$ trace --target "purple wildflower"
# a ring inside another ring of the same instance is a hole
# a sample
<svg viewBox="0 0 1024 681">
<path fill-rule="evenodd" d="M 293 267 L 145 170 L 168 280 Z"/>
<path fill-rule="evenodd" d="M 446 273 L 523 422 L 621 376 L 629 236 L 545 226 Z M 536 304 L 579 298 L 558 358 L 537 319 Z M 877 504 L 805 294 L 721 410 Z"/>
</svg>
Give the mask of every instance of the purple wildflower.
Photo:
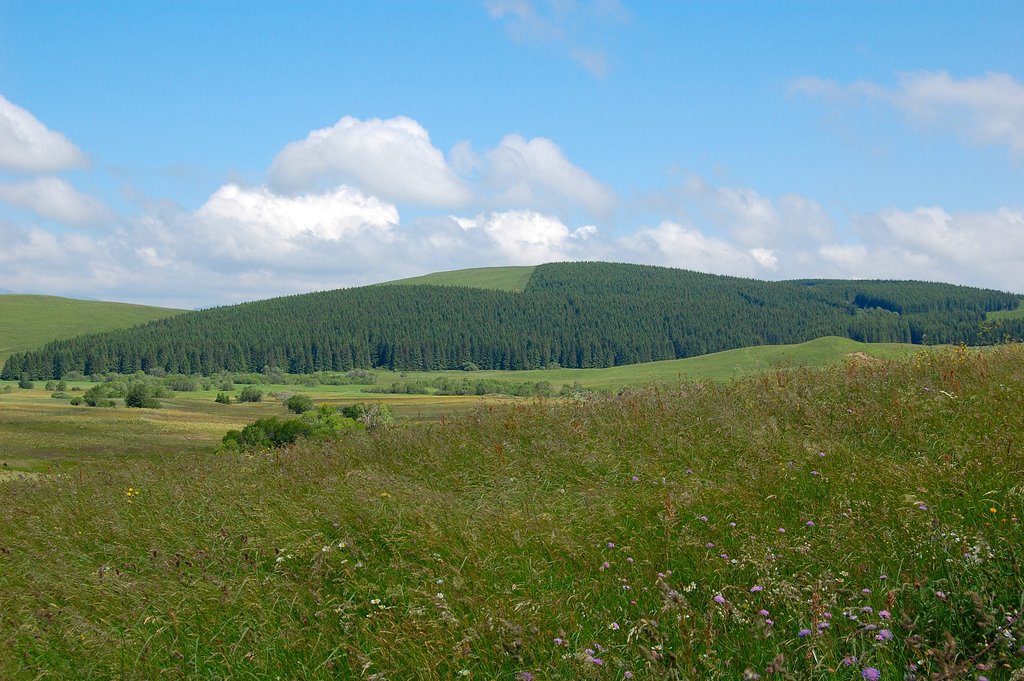
<svg viewBox="0 0 1024 681">
<path fill-rule="evenodd" d="M 609 569 L 610 569 L 611 565 L 610 563 L 606 561 L 601 565 L 600 570 L 603 571 Z"/>
<path fill-rule="evenodd" d="M 567 641 L 559 637 L 557 637 L 553 639 L 553 641 L 556 646 L 560 646 L 567 645 Z"/>
<path fill-rule="evenodd" d="M 820 475 L 819 471 L 815 470 L 813 470 L 809 473 L 813 476 L 817 476 Z"/>
<path fill-rule="evenodd" d="M 709 542 L 705 545 L 707 549 L 711 549 L 715 547 L 715 545 L 713 542 Z"/>
<path fill-rule="evenodd" d="M 519 674 L 518 677 L 521 681 L 533 681 L 534 677 L 530 672 L 524 671 Z"/>
<path fill-rule="evenodd" d="M 877 668 L 871 667 L 863 669 L 861 673 L 862 678 L 868 681 L 878 681 L 881 677 L 881 672 Z"/>
<path fill-rule="evenodd" d="M 876 633 L 875 640 L 882 641 L 887 641 L 892 640 L 893 636 L 892 632 L 888 629 L 881 629 L 877 635 Z"/>
<path fill-rule="evenodd" d="M 809 629 L 804 628 L 799 630 L 798 635 L 801 638 L 805 637 L 811 634 L 813 632 Z"/>
<path fill-rule="evenodd" d="M 634 563 L 634 559 L 631 557 L 627 557 L 626 561 L 628 562 L 626 563 L 632 564 Z"/>
<path fill-rule="evenodd" d="M 865 606 L 861 608 L 861 612 L 864 613 L 869 614 L 873 612 L 873 608 L 870 606 Z"/>
<path fill-rule="evenodd" d="M 809 520 L 804 524 L 808 527 L 814 527 L 817 525 L 816 524 L 813 520 Z"/>
<path fill-rule="evenodd" d="M 865 588 L 861 590 L 863 594 L 868 595 L 872 593 L 872 590 L 869 588 Z"/>
<path fill-rule="evenodd" d="M 707 516 L 703 515 L 698 518 L 701 522 L 707 523 L 709 519 L 708 518 Z"/>
<path fill-rule="evenodd" d="M 758 610 L 758 614 L 763 617 L 768 617 L 770 613 L 769 612 L 769 611 L 765 609 Z"/>
<path fill-rule="evenodd" d="M 923 503 L 919 503 L 917 507 L 918 509 L 923 511 L 927 511 L 928 509 L 927 505 Z"/>
<path fill-rule="evenodd" d="M 604 665 L 604 661 L 600 658 L 595 657 L 591 659 L 592 663 L 597 666 L 602 666 Z"/>
<path fill-rule="evenodd" d="M 615 544 L 612 542 L 608 542 L 607 544 L 607 548 L 611 549 L 615 548 Z"/>
<path fill-rule="evenodd" d="M 736 527 L 736 523 L 734 522 L 730 522 L 729 525 L 729 527 L 734 528 Z"/>
<path fill-rule="evenodd" d="M 842 664 L 847 667 L 851 666 L 857 662 L 857 656 L 847 655 L 842 659 Z"/>
<path fill-rule="evenodd" d="M 891 612 L 887 610 L 881 610 L 878 614 L 880 618 L 885 619 L 889 619 L 891 616 Z"/>
<path fill-rule="evenodd" d="M 774 621 L 771 619 L 769 618 L 765 620 L 765 624 L 769 626 L 773 626 L 774 625 Z"/>
<path fill-rule="evenodd" d="M 785 528 L 781 527 L 779 528 L 778 529 L 778 533 L 782 534 L 786 533 L 786 532 Z"/>
<path fill-rule="evenodd" d="M 639 481 L 639 477 L 635 475 L 631 477 L 633 482 L 637 482 Z"/>
<path fill-rule="evenodd" d="M 615 631 L 619 630 L 620 629 L 620 625 L 616 622 L 612 622 L 609 626 L 609 628 Z"/>
<path fill-rule="evenodd" d="M 760 585 L 755 585 L 751 587 L 750 592 L 755 593 L 763 591 L 763 587 Z"/>
<path fill-rule="evenodd" d="M 713 599 L 716 603 L 723 604 L 727 601 L 726 600 L 721 594 L 716 594 Z"/>
<path fill-rule="evenodd" d="M 632 679 L 635 677 L 634 676 L 633 672 L 626 670 L 623 675 L 624 679 Z"/>
</svg>

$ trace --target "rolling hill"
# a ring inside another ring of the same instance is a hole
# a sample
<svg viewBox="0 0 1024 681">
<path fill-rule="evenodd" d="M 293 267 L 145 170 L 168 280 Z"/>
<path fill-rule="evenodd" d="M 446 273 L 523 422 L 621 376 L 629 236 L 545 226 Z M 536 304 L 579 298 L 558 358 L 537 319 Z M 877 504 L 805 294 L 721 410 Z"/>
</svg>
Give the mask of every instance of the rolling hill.
<svg viewBox="0 0 1024 681">
<path fill-rule="evenodd" d="M 38 348 L 49 342 L 85 334 L 94 333 L 129 327 L 180 314 L 185 311 L 172 309 L 122 303 L 80 300 L 53 296 L 35 295 L 5 294 L 0 296 L 0 353 L 0 361 L 5 361 L 12 354 Z"/>
<path fill-rule="evenodd" d="M 984 343 L 986 314 L 1018 308 L 1019 296 L 997 291 L 925 282 L 815 280 L 768 282 L 658 267 L 609 263 L 555 263 L 524 269 L 473 270 L 433 275 L 424 280 L 298 295 L 194 312 L 128 329 L 56 341 L 40 350 L 16 354 L 7 361 L 0 377 L 13 378 L 24 372 L 35 378 L 49 378 L 70 370 L 97 373 L 160 369 L 170 372 L 260 371 L 273 366 L 294 373 L 373 367 L 407 370 L 480 369 L 527 369 L 554 365 L 577 368 L 606 367 L 689 357 L 748 346 L 799 343 L 830 335 L 865 342 L 930 343 Z M 1024 336 L 1024 320 L 1002 319 L 1004 330 L 1016 337 Z M 529 276 L 521 291 L 510 288 L 524 276 Z"/>
</svg>

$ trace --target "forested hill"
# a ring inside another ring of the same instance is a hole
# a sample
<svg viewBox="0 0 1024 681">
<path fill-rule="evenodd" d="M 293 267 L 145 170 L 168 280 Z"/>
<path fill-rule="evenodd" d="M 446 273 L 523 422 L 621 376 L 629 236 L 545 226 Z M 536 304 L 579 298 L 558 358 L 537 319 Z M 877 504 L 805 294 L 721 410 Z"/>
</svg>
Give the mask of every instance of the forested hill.
<svg viewBox="0 0 1024 681">
<path fill-rule="evenodd" d="M 56 378 L 70 369 L 87 373 L 130 372 L 158 367 L 169 372 L 259 371 L 270 366 L 300 373 L 374 366 L 408 370 L 452 369 L 473 365 L 489 369 L 524 369 L 556 363 L 565 367 L 599 367 L 687 357 L 743 346 L 802 342 L 830 334 L 870 342 L 984 343 L 996 336 L 1024 337 L 1024 320 L 1005 319 L 998 330 L 987 329 L 986 312 L 1017 308 L 1018 295 L 953 285 L 915 282 L 810 280 L 786 282 L 768 282 L 649 266 L 602 263 L 561 263 L 536 266 L 522 292 L 439 285 L 380 285 L 293 296 L 193 312 L 129 329 L 56 341 L 39 350 L 11 356 L 1 374 L 7 380 L 25 373 L 36 379 Z"/>
</svg>

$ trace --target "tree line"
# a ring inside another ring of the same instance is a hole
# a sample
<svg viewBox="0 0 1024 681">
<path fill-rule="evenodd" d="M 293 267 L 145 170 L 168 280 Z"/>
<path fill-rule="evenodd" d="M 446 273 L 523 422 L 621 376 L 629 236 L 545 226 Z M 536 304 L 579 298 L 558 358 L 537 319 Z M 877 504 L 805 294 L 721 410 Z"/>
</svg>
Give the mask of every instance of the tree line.
<svg viewBox="0 0 1024 681">
<path fill-rule="evenodd" d="M 982 330 L 987 312 L 1017 308 L 1018 295 L 978 288 L 924 282 L 811 280 L 770 282 L 651 266 L 604 263 L 555 263 L 537 267 L 523 292 L 430 285 L 398 286 L 380 285 L 291 296 L 198 311 L 125 329 L 52 342 L 41 349 L 9 357 L 0 378 L 56 379 L 71 371 L 89 374 L 144 371 L 210 375 L 219 372 L 262 372 L 268 368 L 293 373 L 379 368 L 430 371 L 476 366 L 482 369 L 525 369 L 556 365 L 574 368 L 603 367 L 694 356 L 744 346 L 803 342 L 830 334 L 868 342 L 948 343 L 979 344 L 990 340 Z M 1000 333 L 1018 338 L 1024 335 L 1020 320 L 1007 320 Z"/>
</svg>

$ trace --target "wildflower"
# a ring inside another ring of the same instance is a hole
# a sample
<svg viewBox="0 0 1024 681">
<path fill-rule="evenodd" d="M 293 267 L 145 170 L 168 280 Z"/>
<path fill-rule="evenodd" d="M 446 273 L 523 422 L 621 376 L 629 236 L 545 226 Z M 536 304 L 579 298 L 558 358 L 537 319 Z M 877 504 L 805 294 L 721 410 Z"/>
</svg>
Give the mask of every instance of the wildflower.
<svg viewBox="0 0 1024 681">
<path fill-rule="evenodd" d="M 861 590 L 863 594 L 868 595 L 872 593 L 871 589 L 869 588 L 865 588 Z"/>
<path fill-rule="evenodd" d="M 723 553 L 719 556 L 724 560 L 729 560 L 729 557 L 727 553 Z"/>
<path fill-rule="evenodd" d="M 466 677 L 470 676 L 471 672 L 467 669 L 462 669 L 457 672 L 458 676 Z"/>
<path fill-rule="evenodd" d="M 377 605 L 381 603 L 381 599 L 379 598 L 373 598 L 375 599 L 371 599 L 370 603 L 373 605 Z"/>
<path fill-rule="evenodd" d="M 816 525 L 814 521 L 813 520 L 809 520 L 804 524 L 808 527 L 815 527 Z"/>
<path fill-rule="evenodd" d="M 705 545 L 707 549 L 711 549 L 715 547 L 715 545 L 713 542 L 709 542 Z"/>
<path fill-rule="evenodd" d="M 778 529 L 778 533 L 782 534 L 786 533 L 786 532 L 785 528 L 781 527 L 779 528 Z"/>
<path fill-rule="evenodd" d="M 709 520 L 707 516 L 703 515 L 698 518 L 701 522 L 707 523 Z"/>
<path fill-rule="evenodd" d="M 321 549 L 323 553 L 328 553 L 331 547 L 329 546 L 325 546 Z"/>
<path fill-rule="evenodd" d="M 919 510 L 926 511 L 928 510 L 928 508 L 924 503 L 920 503 L 917 507 Z"/>
<path fill-rule="evenodd" d="M 750 592 L 755 593 L 763 591 L 763 587 L 760 585 L 755 585 L 751 587 Z"/>
<path fill-rule="evenodd" d="M 830 627 L 830 622 L 826 622 L 822 621 L 824 622 L 820 622 L 817 624 L 817 628 L 820 632 L 821 631 Z"/>
<path fill-rule="evenodd" d="M 848 655 L 843 658 L 842 662 L 843 666 L 847 667 L 851 666 L 857 662 L 857 656 Z"/>
<path fill-rule="evenodd" d="M 635 475 L 631 477 L 633 482 L 637 482 L 639 481 L 639 477 Z"/>
<path fill-rule="evenodd" d="M 941 600 L 946 600 L 947 596 L 946 592 L 940 591 L 936 591 L 935 596 Z"/>
<path fill-rule="evenodd" d="M 883 642 L 891 640 L 893 636 L 892 632 L 888 629 L 881 629 L 878 634 L 875 635 L 874 639 Z"/>
<path fill-rule="evenodd" d="M 997 513 L 997 509 L 994 507 L 989 508 L 990 512 L 994 514 Z"/>
<path fill-rule="evenodd" d="M 885 619 L 889 619 L 891 616 L 891 612 L 887 610 L 881 610 L 878 614 L 880 618 Z"/>
<path fill-rule="evenodd" d="M 609 626 L 610 630 L 616 631 L 620 629 L 620 625 L 616 622 L 612 622 Z"/>
<path fill-rule="evenodd" d="M 768 617 L 770 613 L 769 612 L 769 611 L 765 609 L 758 610 L 758 614 L 763 617 Z"/>
<path fill-rule="evenodd" d="M 436 594 L 436 598 L 440 600 L 444 600 L 445 596 L 442 592 L 437 592 Z"/>
<path fill-rule="evenodd" d="M 612 565 L 607 561 L 601 564 L 600 570 L 603 571 L 609 569 Z"/>
<path fill-rule="evenodd" d="M 736 527 L 736 523 L 734 522 L 730 522 L 729 525 L 729 527 L 734 528 Z"/>
<path fill-rule="evenodd" d="M 343 541 L 337 544 L 337 546 L 339 549 L 343 549 L 347 547 L 347 543 Z"/>
<path fill-rule="evenodd" d="M 873 608 L 870 606 L 865 606 L 861 608 L 861 612 L 864 613 L 869 614 L 873 612 Z"/>
<path fill-rule="evenodd" d="M 520 681 L 533 681 L 534 677 L 530 672 L 526 671 L 520 673 L 518 677 Z"/>
<path fill-rule="evenodd" d="M 602 666 L 604 665 L 604 661 L 600 658 L 595 657 L 591 659 L 592 663 L 597 666 Z"/>
<path fill-rule="evenodd" d="M 716 594 L 713 599 L 716 603 L 720 604 L 724 604 L 727 600 L 720 594 Z"/>
<path fill-rule="evenodd" d="M 809 473 L 813 476 L 817 476 L 820 475 L 819 471 L 815 470 L 813 470 Z"/>
<path fill-rule="evenodd" d="M 822 451 L 817 453 L 819 457 L 824 457 L 826 456 L 826 452 Z"/>
<path fill-rule="evenodd" d="M 869 667 L 862 670 L 861 674 L 862 678 L 868 681 L 877 681 L 882 677 L 880 672 L 877 668 Z"/>
<path fill-rule="evenodd" d="M 615 548 L 615 544 L 612 542 L 608 542 L 607 544 L 607 548 L 611 549 Z"/>
<path fill-rule="evenodd" d="M 635 678 L 633 672 L 627 670 L 627 671 L 624 672 L 623 677 L 626 679 L 631 679 Z"/>
<path fill-rule="evenodd" d="M 809 629 L 803 628 L 798 631 L 798 636 L 801 638 L 805 637 L 811 634 L 813 632 Z"/>
<path fill-rule="evenodd" d="M 765 624 L 768 626 L 772 626 L 774 625 L 774 621 L 771 619 L 769 618 L 765 620 Z"/>
<path fill-rule="evenodd" d="M 631 557 L 627 557 L 626 559 L 627 563 L 632 564 L 634 563 L 634 559 Z"/>
</svg>

